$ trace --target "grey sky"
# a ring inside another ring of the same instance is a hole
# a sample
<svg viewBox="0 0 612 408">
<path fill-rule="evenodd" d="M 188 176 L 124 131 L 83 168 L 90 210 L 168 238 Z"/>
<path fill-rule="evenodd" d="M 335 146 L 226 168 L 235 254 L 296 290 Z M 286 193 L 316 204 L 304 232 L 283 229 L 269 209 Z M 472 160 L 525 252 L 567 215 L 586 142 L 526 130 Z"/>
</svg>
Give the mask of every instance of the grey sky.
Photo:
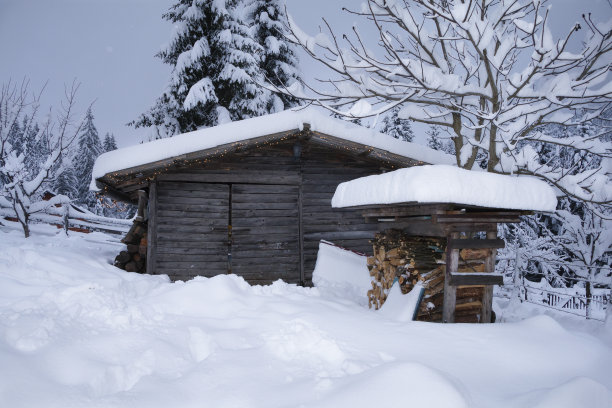
<svg viewBox="0 0 612 408">
<path fill-rule="evenodd" d="M 169 38 L 171 25 L 161 19 L 161 14 L 173 4 L 173 0 L 0 0 L 0 80 L 3 84 L 9 79 L 20 81 L 25 77 L 31 78 L 31 90 L 38 90 L 48 81 L 43 103 L 58 104 L 63 94 L 63 86 L 76 78 L 81 84 L 79 99 L 82 110 L 94 100 L 95 123 L 102 137 L 107 132 L 114 132 L 120 146 L 138 143 L 146 134 L 124 125 L 146 110 L 160 94 L 167 80 L 170 69 L 153 56 Z M 359 7 L 360 0 L 288 0 L 288 9 L 302 29 L 312 34 L 316 32 L 324 15 L 339 32 L 349 30 L 352 23 L 357 22 L 363 31 L 367 27 L 357 18 L 341 12 L 342 6 Z M 591 11 L 600 19 L 611 18 L 608 0 L 552 0 L 552 16 L 559 36 L 562 27 L 567 27 L 579 20 L 581 13 Z M 307 78 L 326 76 L 316 64 L 302 56 L 301 66 Z"/>
</svg>

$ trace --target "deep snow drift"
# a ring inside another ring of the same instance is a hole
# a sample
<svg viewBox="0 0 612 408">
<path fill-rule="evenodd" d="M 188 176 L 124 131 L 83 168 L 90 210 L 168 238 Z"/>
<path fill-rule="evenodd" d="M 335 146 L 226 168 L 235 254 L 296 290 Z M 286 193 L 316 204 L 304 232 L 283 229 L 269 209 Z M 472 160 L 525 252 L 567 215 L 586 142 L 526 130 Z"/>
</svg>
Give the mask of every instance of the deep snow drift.
<svg viewBox="0 0 612 408">
<path fill-rule="evenodd" d="M 540 316 L 517 322 L 488 325 L 447 325 L 399 321 L 391 316 L 368 310 L 359 300 L 338 290 L 296 287 L 279 281 L 268 287 L 251 287 L 238 276 L 228 275 L 169 284 L 166 277 L 126 273 L 108 264 L 120 245 L 103 234 L 65 236 L 48 227 L 34 225 L 32 238 L 25 240 L 17 229 L 0 226 L 0 406 L 5 407 L 331 407 L 590 407 L 612 407 L 612 354 L 610 334 L 600 325 L 587 331 L 566 329 L 550 317 Z M 334 287 L 340 286 L 338 274 Z"/>
</svg>

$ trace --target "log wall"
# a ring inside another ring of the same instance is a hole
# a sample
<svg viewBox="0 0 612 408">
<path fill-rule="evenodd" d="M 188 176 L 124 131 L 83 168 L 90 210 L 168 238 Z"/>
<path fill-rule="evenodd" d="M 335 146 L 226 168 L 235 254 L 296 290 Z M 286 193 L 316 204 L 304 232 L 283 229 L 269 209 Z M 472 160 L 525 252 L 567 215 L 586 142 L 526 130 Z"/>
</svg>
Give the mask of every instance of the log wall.
<svg viewBox="0 0 612 408">
<path fill-rule="evenodd" d="M 382 172 L 391 168 L 371 159 L 361 158 L 309 142 L 300 142 L 300 154 L 296 155 L 294 141 L 264 146 L 211 159 L 187 167 L 170 169 L 157 176 L 157 201 L 148 205 L 157 212 L 150 215 L 155 222 L 152 240 L 157 247 L 149 249 L 155 253 L 154 264 L 149 269 L 155 273 L 169 274 L 171 278 L 185 280 L 199 275 L 208 276 L 231 272 L 243 276 L 252 284 L 266 284 L 278 279 L 293 283 L 311 284 L 319 240 L 326 239 L 353 250 L 366 253 L 371 251 L 370 241 L 378 226 L 366 223 L 359 210 L 337 210 L 331 208 L 331 199 L 339 183 L 359 177 Z"/>
</svg>

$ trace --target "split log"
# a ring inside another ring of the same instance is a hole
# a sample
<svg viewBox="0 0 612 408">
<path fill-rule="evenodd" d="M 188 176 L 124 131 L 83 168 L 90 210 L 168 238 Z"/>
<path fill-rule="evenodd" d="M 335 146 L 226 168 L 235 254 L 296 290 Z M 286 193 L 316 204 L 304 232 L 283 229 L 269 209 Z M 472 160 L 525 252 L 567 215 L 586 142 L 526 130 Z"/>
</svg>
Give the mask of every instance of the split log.
<svg viewBox="0 0 612 408">
<path fill-rule="evenodd" d="M 135 221 L 126 235 L 121 241 L 126 244 L 126 250 L 120 252 L 115 259 L 114 265 L 129 272 L 133 272 L 146 273 L 147 233 L 147 222 Z"/>
<path fill-rule="evenodd" d="M 430 321 L 441 321 L 444 293 L 446 239 L 436 238 L 407 236 L 401 230 L 388 230 L 377 234 L 371 241 L 373 248 L 373 256 L 368 258 L 367 263 L 372 281 L 372 287 L 367 293 L 370 307 L 378 309 L 383 305 L 393 284 L 396 279 L 403 294 L 407 294 L 420 280 L 425 288 L 423 300 L 419 308 L 417 320 Z M 484 286 L 459 286 L 456 290 L 456 308 L 455 315 L 456 321 L 467 322 L 478 321 L 480 315 Z M 490 253 L 491 249 L 461 249 L 459 258 L 458 273 L 484 273 L 486 268 L 484 261 Z"/>
</svg>

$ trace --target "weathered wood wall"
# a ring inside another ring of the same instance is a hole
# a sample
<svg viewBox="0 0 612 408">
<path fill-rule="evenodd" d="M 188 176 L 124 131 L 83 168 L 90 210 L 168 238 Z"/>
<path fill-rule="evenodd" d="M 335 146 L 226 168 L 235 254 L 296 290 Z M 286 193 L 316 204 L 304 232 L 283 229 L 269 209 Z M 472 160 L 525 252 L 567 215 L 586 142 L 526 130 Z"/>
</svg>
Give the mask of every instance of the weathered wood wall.
<svg viewBox="0 0 612 408">
<path fill-rule="evenodd" d="M 294 154 L 294 142 L 290 141 L 229 154 L 188 167 L 172 169 L 157 176 L 157 201 L 149 206 L 156 209 L 153 241 L 157 247 L 150 250 L 157 252 L 152 270 L 156 273 L 168 273 L 171 278 L 184 280 L 198 275 L 209 276 L 231 272 L 243 276 L 253 284 L 265 284 L 280 278 L 288 282 L 310 284 L 320 240 L 325 239 L 354 250 L 366 253 L 372 251 L 369 242 L 377 228 L 377 224 L 366 224 L 359 210 L 337 210 L 331 208 L 331 199 L 337 185 L 344 181 L 386 170 L 379 162 L 360 158 L 309 142 L 301 142 L 299 158 Z"/>
</svg>

